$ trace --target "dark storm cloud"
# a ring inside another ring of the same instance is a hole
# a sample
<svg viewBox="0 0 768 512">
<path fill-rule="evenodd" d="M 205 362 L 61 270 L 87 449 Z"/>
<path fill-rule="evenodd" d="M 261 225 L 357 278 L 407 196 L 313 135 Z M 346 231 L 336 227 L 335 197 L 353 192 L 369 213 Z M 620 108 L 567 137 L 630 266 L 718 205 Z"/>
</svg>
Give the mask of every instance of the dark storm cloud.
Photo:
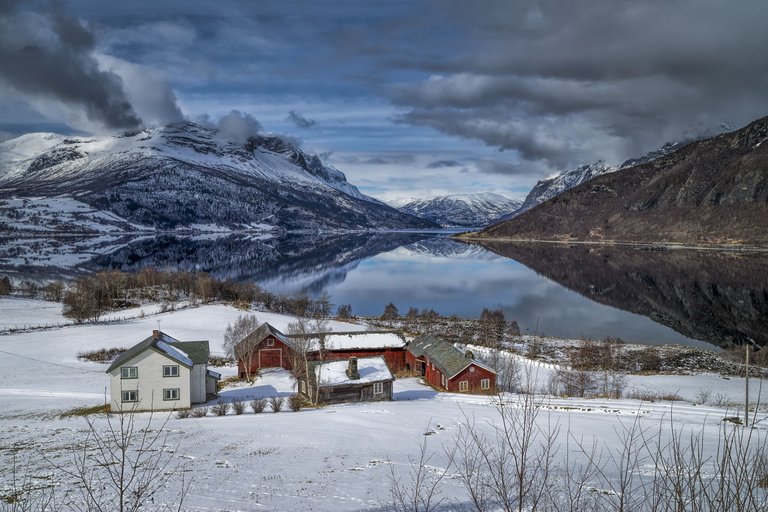
<svg viewBox="0 0 768 512">
<path fill-rule="evenodd" d="M 488 0 L 480 10 L 465 2 L 441 2 L 441 24 L 454 34 L 455 43 L 437 55 L 421 55 L 417 48 L 409 55 L 399 54 L 399 65 L 430 75 L 415 81 L 411 76 L 385 89 L 394 103 L 407 109 L 399 118 L 400 122 L 431 127 L 448 134 L 481 141 L 493 147 L 518 151 L 523 159 L 558 167 L 598 158 L 619 159 L 640 154 L 667 141 L 712 133 L 724 122 L 737 127 L 768 113 L 768 61 L 764 56 L 768 35 L 763 25 L 768 16 L 768 3 L 761 0 L 747 0 L 736 5 L 712 0 L 696 1 L 685 0 L 638 2 L 616 2 L 612 0 L 507 2 Z"/>
<path fill-rule="evenodd" d="M 126 94 L 121 78 L 114 73 L 100 69 L 94 54 L 95 42 L 93 33 L 78 21 L 62 12 L 57 3 L 35 12 L 25 10 L 28 5 L 16 1 L 2 0 L 0 4 L 0 81 L 29 97 L 45 100 L 55 100 L 84 113 L 90 121 L 112 128 L 125 129 L 139 127 L 141 123 Z"/>
<path fill-rule="evenodd" d="M 316 121 L 307 118 L 301 114 L 293 110 L 291 110 L 288 114 L 287 119 L 298 127 L 304 129 L 310 128 L 316 124 Z"/>
</svg>

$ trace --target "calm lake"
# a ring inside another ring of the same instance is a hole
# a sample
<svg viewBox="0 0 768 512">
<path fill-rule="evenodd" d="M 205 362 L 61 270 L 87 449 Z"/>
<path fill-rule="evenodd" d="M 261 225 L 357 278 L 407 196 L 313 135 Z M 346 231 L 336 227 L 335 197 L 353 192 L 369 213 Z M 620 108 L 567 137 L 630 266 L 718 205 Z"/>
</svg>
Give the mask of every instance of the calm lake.
<svg viewBox="0 0 768 512">
<path fill-rule="evenodd" d="M 379 315 L 387 302 L 394 302 L 403 315 L 409 307 L 432 308 L 443 314 L 477 317 L 484 307 L 502 309 L 509 320 L 517 320 L 523 332 L 569 337 L 603 338 L 610 335 L 636 342 L 726 346 L 751 339 L 762 345 L 768 343 L 768 255 L 678 250 L 658 252 L 629 247 L 565 246 L 546 244 L 504 244 L 470 245 L 451 240 L 446 233 L 382 233 L 376 234 L 303 235 L 280 238 L 265 236 L 115 238 L 14 241 L 0 241 L 0 271 L 38 277 L 72 277 L 81 272 L 113 268 L 132 272 L 144 267 L 206 271 L 219 278 L 253 281 L 272 291 L 289 294 L 306 293 L 314 297 L 327 289 L 336 305 L 350 303 L 355 314 Z"/>
</svg>

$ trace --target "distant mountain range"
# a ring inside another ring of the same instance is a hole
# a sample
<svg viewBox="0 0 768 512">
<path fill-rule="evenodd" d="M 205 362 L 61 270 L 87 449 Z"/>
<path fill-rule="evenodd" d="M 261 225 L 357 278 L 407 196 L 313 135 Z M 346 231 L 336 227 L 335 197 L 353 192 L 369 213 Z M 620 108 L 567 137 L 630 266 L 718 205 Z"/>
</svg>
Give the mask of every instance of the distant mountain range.
<svg viewBox="0 0 768 512">
<path fill-rule="evenodd" d="M 433 197 L 415 200 L 399 207 L 400 211 L 426 219 L 445 227 L 483 227 L 502 215 L 518 210 L 523 202 L 519 200 L 492 193 L 474 193 L 472 194 L 456 194 Z"/>
<path fill-rule="evenodd" d="M 253 136 L 242 142 L 221 139 L 215 129 L 190 122 L 107 137 L 76 137 L 45 133 L 27 134 L 0 144 L 0 232 L 36 231 L 81 232 L 175 230 L 181 228 L 216 231 L 225 229 L 347 230 L 435 228 L 435 223 L 402 212 L 361 193 L 339 170 L 323 164 L 317 156 L 307 154 L 282 138 L 269 136 Z"/>
<path fill-rule="evenodd" d="M 514 218 L 491 226 L 476 235 L 483 238 L 542 239 L 585 241 L 668 242 L 715 245 L 725 244 L 768 245 L 768 143 L 768 118 L 763 118 L 739 130 L 672 148 L 663 155 L 610 172 L 604 172 L 536 206 Z"/>
</svg>

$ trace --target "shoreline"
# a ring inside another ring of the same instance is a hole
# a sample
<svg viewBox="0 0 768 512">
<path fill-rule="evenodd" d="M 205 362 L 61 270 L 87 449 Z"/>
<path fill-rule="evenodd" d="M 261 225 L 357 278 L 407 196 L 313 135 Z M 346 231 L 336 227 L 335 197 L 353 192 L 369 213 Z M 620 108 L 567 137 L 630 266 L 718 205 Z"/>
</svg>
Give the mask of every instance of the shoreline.
<svg viewBox="0 0 768 512">
<path fill-rule="evenodd" d="M 449 238 L 460 242 L 481 244 L 485 242 L 520 243 L 563 245 L 587 245 L 608 246 L 649 248 L 662 252 L 668 250 L 683 250 L 714 251 L 748 253 L 768 253 L 768 247 L 745 245 L 698 245 L 679 242 L 654 242 L 610 240 L 598 241 L 572 240 L 534 239 L 528 238 L 490 237 L 483 237 L 458 235 Z"/>
</svg>

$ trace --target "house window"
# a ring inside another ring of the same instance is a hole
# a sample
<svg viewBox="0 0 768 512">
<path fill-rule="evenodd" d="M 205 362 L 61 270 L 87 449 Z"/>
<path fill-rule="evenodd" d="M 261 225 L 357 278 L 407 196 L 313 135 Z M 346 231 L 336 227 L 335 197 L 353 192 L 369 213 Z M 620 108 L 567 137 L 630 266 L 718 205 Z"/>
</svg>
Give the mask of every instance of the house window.
<svg viewBox="0 0 768 512">
<path fill-rule="evenodd" d="M 481 379 L 481 386 L 480 386 L 482 390 L 486 390 L 490 389 L 490 379 Z"/>
<path fill-rule="evenodd" d="M 163 366 L 163 377 L 178 377 L 179 375 L 179 366 L 177 365 L 169 365 L 167 366 Z"/>
<path fill-rule="evenodd" d="M 121 367 L 121 379 L 134 379 L 138 378 L 138 367 Z"/>
<path fill-rule="evenodd" d="M 121 401 L 124 402 L 137 402 L 138 400 L 138 391 L 136 390 L 128 390 L 126 391 L 122 391 L 121 394 Z"/>
<path fill-rule="evenodd" d="M 271 347 L 273 347 L 275 343 L 274 344 L 274 339 L 268 338 L 266 342 L 266 346 Z"/>
<path fill-rule="evenodd" d="M 163 389 L 163 400 L 168 401 L 179 400 L 180 390 L 177 388 L 172 388 L 170 389 Z"/>
<path fill-rule="evenodd" d="M 460 381 L 459 384 L 459 390 L 460 392 L 464 392 L 468 391 L 469 387 L 468 386 L 468 381 Z"/>
<path fill-rule="evenodd" d="M 373 394 L 375 395 L 379 395 L 383 394 L 383 383 L 381 382 L 375 382 L 373 385 Z"/>
</svg>

